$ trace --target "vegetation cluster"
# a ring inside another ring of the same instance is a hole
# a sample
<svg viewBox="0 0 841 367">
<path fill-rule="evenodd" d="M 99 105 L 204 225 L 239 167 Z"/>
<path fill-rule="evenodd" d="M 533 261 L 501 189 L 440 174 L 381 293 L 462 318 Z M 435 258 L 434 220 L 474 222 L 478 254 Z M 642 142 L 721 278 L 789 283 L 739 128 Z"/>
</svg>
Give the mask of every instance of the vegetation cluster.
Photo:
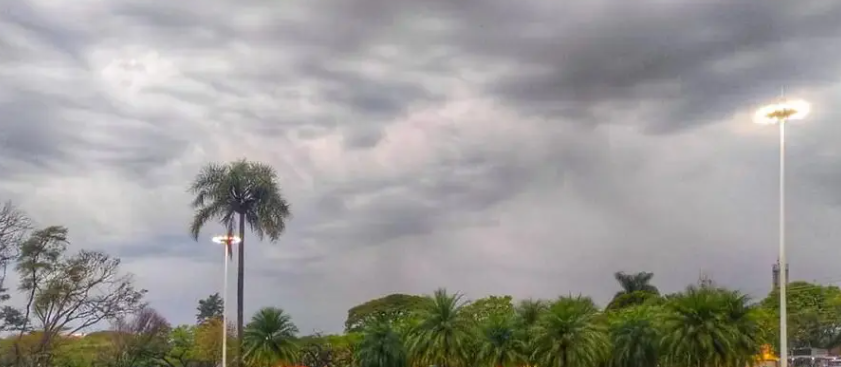
<svg viewBox="0 0 841 367">
<path fill-rule="evenodd" d="M 67 228 L 60 226 L 37 228 L 26 214 L 10 202 L 0 206 L 0 333 L 0 366 L 31 367 L 211 367 L 221 362 L 223 326 L 228 328 L 228 359 L 231 366 L 256 367 L 295 366 L 320 367 L 521 367 L 744 367 L 758 363 L 765 348 L 778 345 L 778 294 L 774 290 L 764 299 L 752 302 L 747 295 L 703 279 L 676 293 L 662 294 L 652 282 L 653 273 L 614 273 L 620 291 L 602 308 L 585 295 L 540 299 L 515 300 L 509 295 L 496 295 L 470 300 L 441 288 L 428 295 L 391 294 L 348 309 L 344 333 L 333 335 L 302 335 L 290 315 L 277 305 L 260 309 L 246 324 L 243 314 L 244 245 L 238 246 L 237 317 L 232 325 L 222 325 L 222 300 L 217 293 L 198 302 L 196 323 L 188 325 L 172 325 L 144 301 L 146 290 L 136 288 L 132 276 L 122 271 L 119 259 L 103 251 L 71 250 Z M 259 238 L 280 239 L 291 211 L 280 191 L 276 176 L 270 167 L 245 160 L 205 167 L 190 187 L 195 213 L 190 231 L 195 239 L 205 224 L 216 220 L 244 241 L 246 227 Z M 790 346 L 832 348 L 841 345 L 841 289 L 832 286 L 795 281 L 788 286 Z M 7 271 L 13 271 L 17 279 L 15 291 L 5 288 Z M 80 336 L 81 330 L 109 325 L 108 329 Z M 23 307 L 12 307 L 9 302 L 12 296 Z"/>
</svg>

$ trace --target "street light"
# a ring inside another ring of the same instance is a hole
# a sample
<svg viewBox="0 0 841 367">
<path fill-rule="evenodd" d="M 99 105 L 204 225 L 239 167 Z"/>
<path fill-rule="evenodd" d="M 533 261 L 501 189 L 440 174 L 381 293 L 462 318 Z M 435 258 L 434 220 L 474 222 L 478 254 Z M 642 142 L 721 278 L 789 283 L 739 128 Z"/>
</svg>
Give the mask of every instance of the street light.
<svg viewBox="0 0 841 367">
<path fill-rule="evenodd" d="M 780 264 L 779 279 L 780 305 L 780 367 L 787 367 L 788 363 L 787 336 L 787 300 L 786 294 L 787 276 L 786 272 L 787 266 L 785 243 L 785 126 L 788 121 L 803 119 L 810 113 L 810 106 L 806 101 L 784 99 L 777 102 L 759 108 L 754 116 L 754 122 L 767 125 L 776 123 L 779 127 L 780 148 L 779 167 L 779 260 Z"/>
<path fill-rule="evenodd" d="M 239 237 L 231 235 L 223 235 L 213 237 L 212 240 L 214 243 L 226 245 L 223 248 L 223 262 L 224 266 L 223 277 L 223 304 L 222 327 L 222 361 L 221 366 L 226 367 L 227 359 L 227 316 L 228 280 L 228 264 L 232 251 L 231 247 L 242 242 Z"/>
</svg>

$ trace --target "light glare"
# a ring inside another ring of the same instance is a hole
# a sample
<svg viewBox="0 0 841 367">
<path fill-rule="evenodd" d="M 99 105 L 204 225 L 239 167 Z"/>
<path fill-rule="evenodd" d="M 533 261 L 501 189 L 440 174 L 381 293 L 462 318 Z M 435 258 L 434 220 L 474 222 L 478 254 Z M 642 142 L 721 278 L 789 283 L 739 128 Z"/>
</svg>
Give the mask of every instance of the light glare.
<svg viewBox="0 0 841 367">
<path fill-rule="evenodd" d="M 219 235 L 221 236 L 216 236 L 212 238 L 212 242 L 219 244 L 227 244 L 229 239 L 229 237 L 225 235 Z M 230 239 L 230 243 L 233 244 L 238 244 L 242 241 L 241 240 L 238 236 L 231 236 Z"/>
<path fill-rule="evenodd" d="M 801 100 L 783 100 L 781 101 L 764 106 L 758 109 L 754 117 L 754 122 L 761 124 L 775 124 L 783 121 L 804 119 L 810 112 L 810 106 L 808 102 Z"/>
</svg>

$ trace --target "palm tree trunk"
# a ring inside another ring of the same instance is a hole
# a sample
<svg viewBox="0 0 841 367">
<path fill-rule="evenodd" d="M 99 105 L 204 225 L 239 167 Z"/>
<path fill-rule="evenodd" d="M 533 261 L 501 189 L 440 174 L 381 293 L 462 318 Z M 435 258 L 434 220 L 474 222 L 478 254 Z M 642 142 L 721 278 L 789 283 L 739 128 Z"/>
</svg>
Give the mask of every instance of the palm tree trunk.
<svg viewBox="0 0 841 367">
<path fill-rule="evenodd" d="M 568 367 L 569 359 L 568 351 L 566 346 L 563 346 L 561 350 L 563 367 Z"/>
<path fill-rule="evenodd" d="M 235 366 L 238 367 L 243 367 L 243 337 L 244 315 L 244 258 L 245 254 L 244 247 L 245 218 L 243 213 L 239 213 L 239 231 L 240 243 L 238 247 L 237 298 L 237 354 Z"/>
</svg>

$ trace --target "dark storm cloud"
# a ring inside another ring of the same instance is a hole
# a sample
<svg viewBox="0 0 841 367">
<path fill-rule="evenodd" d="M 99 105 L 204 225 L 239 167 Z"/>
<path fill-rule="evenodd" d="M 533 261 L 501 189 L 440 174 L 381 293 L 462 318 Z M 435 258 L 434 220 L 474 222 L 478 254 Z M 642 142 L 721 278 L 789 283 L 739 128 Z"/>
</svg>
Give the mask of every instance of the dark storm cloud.
<svg viewBox="0 0 841 367">
<path fill-rule="evenodd" d="M 542 105 L 573 103 L 585 110 L 604 107 L 604 102 L 658 101 L 661 108 L 647 125 L 654 131 L 667 132 L 729 116 L 747 101 L 761 100 L 784 86 L 792 89 L 830 83 L 841 57 L 837 48 L 827 46 L 827 42 L 841 32 L 841 4 L 819 0 L 794 3 L 775 1 L 757 3 L 752 1 L 675 3 L 659 7 L 611 4 L 602 17 L 559 30 L 555 37 L 527 38 L 512 32 L 497 34 L 496 45 L 511 45 L 504 49 L 482 49 L 483 42 L 464 44 L 470 49 L 526 65 L 522 73 L 515 73 L 495 83 L 492 89 L 527 114 L 533 106 L 539 112 Z M 532 72 L 530 66 L 543 71 Z"/>
<path fill-rule="evenodd" d="M 435 16 L 449 25 L 445 33 L 419 32 L 402 39 L 410 49 L 438 43 L 457 46 L 465 55 L 483 58 L 483 63 L 512 65 L 514 70 L 491 83 L 488 88 L 516 108 L 528 114 L 571 118 L 577 122 L 600 123 L 591 113 L 610 105 L 631 109 L 639 100 L 660 103 L 661 110 L 648 117 L 650 132 L 668 132 L 729 116 L 747 101 L 761 101 L 784 86 L 791 89 L 831 83 L 841 59 L 841 51 L 829 45 L 841 31 L 841 3 L 822 0 L 796 2 L 739 0 L 726 2 L 669 2 L 655 1 L 630 3 L 599 1 L 574 5 L 539 1 L 510 2 L 498 1 L 453 4 L 432 1 L 420 3 L 367 1 L 357 2 L 346 14 L 332 8 L 324 12 L 325 24 L 343 17 L 354 31 L 349 34 L 357 48 L 365 47 L 361 37 L 382 29 L 394 30 L 413 17 Z M 366 40 L 371 43 L 391 37 L 382 34 Z M 335 51 L 341 56 L 349 51 L 338 46 Z"/>
<path fill-rule="evenodd" d="M 7 98 L 0 99 L 0 110 L 3 114 L 0 124 L 0 154 L 4 159 L 7 165 L 0 168 L 6 175 L 14 175 L 19 168 L 14 162 L 37 166 L 42 169 L 51 169 L 56 160 L 67 154 L 66 146 L 61 144 L 62 136 L 53 131 L 50 127 L 51 122 L 57 119 L 52 109 L 44 108 L 45 102 L 39 95 L 21 90 L 12 90 Z"/>
<path fill-rule="evenodd" d="M 525 191 L 563 186 L 567 177 L 586 187 L 581 195 L 592 195 L 595 201 L 609 201 L 614 195 L 605 195 L 603 190 L 610 190 L 611 182 L 588 183 L 594 174 L 603 179 L 596 171 L 605 168 L 604 155 L 598 152 L 605 148 L 598 138 L 583 132 L 565 137 L 546 135 L 542 145 L 540 139 L 534 140 L 528 150 L 523 152 L 493 147 L 482 148 L 454 143 L 454 154 L 442 156 L 430 167 L 417 171 L 411 176 L 393 180 L 354 181 L 333 189 L 321 197 L 316 208 L 302 208 L 308 212 L 312 210 L 322 214 L 306 214 L 336 221 L 324 221 L 325 225 L 313 227 L 301 234 L 305 238 L 327 244 L 338 251 L 357 251 L 363 247 L 375 246 L 402 238 L 489 224 L 491 220 L 483 219 L 481 214 L 496 205 L 508 200 Z M 383 193 L 350 211 L 346 199 L 370 193 Z"/>
<path fill-rule="evenodd" d="M 209 263 L 216 263 L 221 256 L 221 247 L 203 238 L 199 241 L 195 241 L 186 235 L 158 235 L 128 244 L 123 248 L 113 251 L 115 256 L 135 259 L 140 258 L 170 257 L 186 259 L 190 259 L 198 262 Z"/>
<path fill-rule="evenodd" d="M 161 34 L 162 42 L 159 46 L 173 51 L 200 50 L 228 42 L 240 43 L 289 57 L 291 61 L 280 63 L 272 58 L 248 58 L 249 67 L 234 68 L 225 73 L 226 83 L 219 83 L 217 75 L 211 75 L 186 68 L 181 71 L 183 77 L 211 87 L 215 93 L 233 96 L 245 94 L 268 93 L 275 98 L 283 100 L 314 98 L 321 112 L 304 118 L 290 117 L 285 114 L 261 115 L 244 107 L 220 106 L 229 116 L 233 111 L 254 122 L 248 128 L 260 133 L 285 136 L 293 127 L 314 133 L 340 129 L 346 134 L 345 146 L 350 149 L 372 147 L 382 135 L 381 128 L 389 121 L 403 115 L 411 104 L 441 102 L 445 97 L 424 87 L 419 80 L 401 80 L 392 75 L 376 78 L 357 70 L 359 65 L 348 65 L 348 59 L 365 66 L 376 29 L 366 30 L 365 24 L 334 22 L 316 10 L 304 17 L 287 19 L 288 13 L 268 11 L 268 21 L 256 29 L 227 25 L 223 23 L 224 12 L 201 11 L 181 6 L 160 4 L 153 2 L 126 2 L 118 7 L 118 12 L 133 24 L 142 24 L 148 32 Z M 419 72 L 448 72 L 444 61 L 421 65 Z M 313 89 L 309 98 L 302 90 L 289 87 L 302 80 L 310 82 Z M 173 91 L 171 93 L 187 100 L 195 100 L 209 97 L 202 94 Z M 410 71 L 408 66 L 384 63 L 398 72 Z M 176 39 L 166 37 L 167 32 L 178 32 L 180 36 Z M 148 27 L 156 23 L 160 28 Z M 338 30 L 347 25 L 347 30 Z"/>
<path fill-rule="evenodd" d="M 48 171 L 53 170 L 63 172 L 89 168 L 102 164 L 127 173 L 134 180 L 146 180 L 151 171 L 170 160 L 186 147 L 185 141 L 158 130 L 130 124 L 131 117 L 119 111 L 109 108 L 109 104 L 101 99 L 53 95 L 47 91 L 11 88 L 9 98 L 0 100 L 0 109 L 4 116 L 0 133 L 0 155 L 5 163 L 0 167 L 6 176 L 13 176 L 22 171 Z M 67 111 L 89 113 L 92 117 L 106 113 L 113 122 L 106 125 L 90 125 L 80 120 L 67 120 Z M 107 135 L 107 141 L 93 138 Z"/>
<path fill-rule="evenodd" d="M 802 184 L 802 189 L 807 195 L 819 197 L 837 208 L 841 209 L 841 155 L 835 152 L 820 154 L 814 151 L 809 151 L 794 158 L 798 164 L 792 169 L 792 176 L 804 179 L 805 184 Z"/>
<path fill-rule="evenodd" d="M 345 148 L 349 150 L 361 148 L 369 148 L 374 146 L 379 142 L 383 135 L 382 131 L 378 128 L 374 127 L 372 128 L 361 128 L 353 129 L 343 134 Z"/>
<path fill-rule="evenodd" d="M 79 53 L 91 39 L 88 33 L 75 27 L 68 27 L 68 19 L 50 17 L 38 12 L 28 2 L 14 1 L 4 4 L 4 10 L 0 14 L 0 23 L 5 23 L 17 28 L 26 36 L 23 48 L 20 42 L 11 42 L 7 39 L 8 35 L 0 35 L 0 46 L 2 46 L 2 62 L 24 61 L 31 57 L 39 57 L 44 55 L 32 51 L 31 46 L 46 46 L 75 62 L 77 66 L 82 64 Z"/>
<path fill-rule="evenodd" d="M 1 157 L 40 167 L 44 180 L 64 184 L 59 166 L 69 169 L 86 165 L 112 174 L 111 181 L 74 191 L 71 220 L 91 210 L 110 226 L 150 227 L 141 238 L 124 235 L 115 253 L 140 262 L 164 313 L 180 316 L 186 287 L 195 293 L 210 286 L 205 273 L 191 273 L 175 290 L 154 264 L 215 263 L 216 252 L 182 233 L 189 216 L 183 190 L 195 168 L 208 160 L 225 160 L 247 155 L 278 167 L 295 211 L 288 232 L 274 248 L 250 239 L 248 309 L 271 304 L 291 309 L 299 325 L 335 331 L 351 301 L 386 291 L 428 291 L 437 286 L 463 287 L 472 296 L 525 289 L 540 297 L 580 291 L 600 297 L 613 293 L 610 271 L 655 270 L 658 284 L 675 290 L 704 266 L 735 286 L 766 284 L 765 261 L 773 259 L 773 208 L 775 168 L 772 145 L 703 134 L 708 143 L 659 149 L 669 141 L 639 133 L 671 133 L 684 144 L 694 142 L 686 127 L 711 122 L 776 94 L 782 84 L 791 89 L 837 84 L 840 6 L 834 1 L 625 2 L 477 1 L 244 2 L 195 4 L 153 0 L 116 2 L 96 8 L 97 22 L 50 16 L 20 0 L 13 0 L 12 12 L 0 16 L 0 25 L 27 32 L 24 42 L 0 32 L 0 65 L 63 61 L 64 71 L 76 73 L 80 54 L 132 45 L 148 47 L 165 59 L 177 60 L 178 76 L 147 88 L 138 105 L 105 95 L 95 87 L 35 71 L 18 78 L 0 77 Z M 816 206 L 834 196 L 838 156 L 830 151 L 792 171 L 802 182 L 793 186 L 793 239 L 807 243 L 828 219 Z M 70 125 L 68 111 L 90 117 L 93 125 Z M 608 139 L 619 123 L 631 126 L 615 145 Z M 810 142 L 830 150 L 832 130 L 822 130 L 823 140 Z M 299 170 L 312 177 L 308 186 L 289 178 Z M 740 251 L 758 253 L 744 271 Z M 47 197 L 36 210 L 49 213 L 54 206 Z M 807 154 L 794 148 L 791 157 L 805 163 Z M 465 102 L 449 83 L 469 90 Z M 241 146 L 231 147 L 229 133 L 245 140 Z M 622 114 L 652 104 L 656 111 Z M 118 207 L 115 197 L 130 201 L 131 208 Z M 808 250 L 792 255 L 807 263 Z"/>
<path fill-rule="evenodd" d="M 150 171 L 176 156 L 184 148 L 184 140 L 172 138 L 169 133 L 157 129 L 148 123 L 137 125 L 136 113 L 123 110 L 85 77 L 92 76 L 81 54 L 93 41 L 91 34 L 84 28 L 68 19 L 45 15 L 26 2 L 11 2 L 5 12 L 0 12 L 0 23 L 13 32 L 0 33 L 1 50 L 0 67 L 9 73 L 0 86 L 0 112 L 3 116 L 0 125 L 0 151 L 6 166 L 2 167 L 5 175 L 12 176 L 23 170 L 53 171 L 66 172 L 92 168 L 101 164 L 126 172 L 134 180 L 146 180 Z M 55 78 L 55 70 L 65 70 L 69 78 Z M 109 122 L 105 124 L 87 121 L 104 116 Z"/>
<path fill-rule="evenodd" d="M 335 60 L 323 60 L 322 63 L 302 64 L 299 71 L 311 78 L 321 81 L 325 84 L 323 97 L 325 101 L 339 104 L 352 111 L 375 117 L 393 117 L 403 113 L 408 103 L 433 100 L 432 94 L 416 82 L 407 82 L 398 80 L 376 79 L 364 75 L 356 71 L 343 71 L 332 69 L 331 65 Z M 434 100 L 441 101 L 443 96 L 438 96 Z M 356 124 L 352 120 L 346 124 Z"/>
</svg>

